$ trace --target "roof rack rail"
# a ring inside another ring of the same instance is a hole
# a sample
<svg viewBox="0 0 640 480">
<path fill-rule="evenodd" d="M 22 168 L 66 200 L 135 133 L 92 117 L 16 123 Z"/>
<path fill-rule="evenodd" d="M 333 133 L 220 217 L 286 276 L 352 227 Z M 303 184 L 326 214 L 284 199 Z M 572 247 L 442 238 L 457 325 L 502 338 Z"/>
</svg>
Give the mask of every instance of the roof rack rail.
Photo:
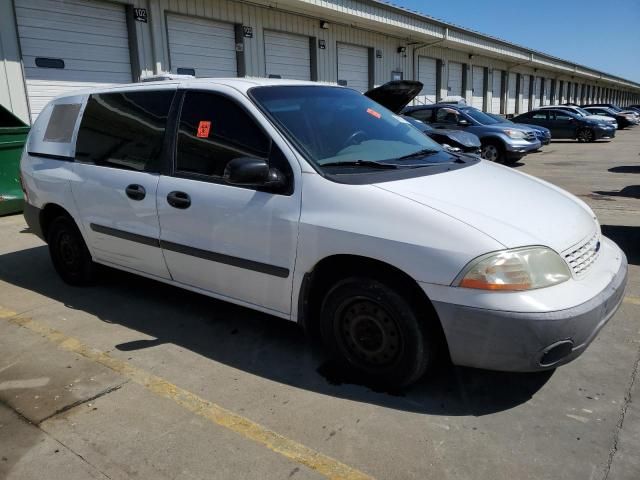
<svg viewBox="0 0 640 480">
<path fill-rule="evenodd" d="M 179 74 L 165 73 L 143 77 L 140 80 L 140 82 L 151 82 L 173 80 L 181 80 L 192 79 L 196 77 L 192 75 Z"/>
</svg>

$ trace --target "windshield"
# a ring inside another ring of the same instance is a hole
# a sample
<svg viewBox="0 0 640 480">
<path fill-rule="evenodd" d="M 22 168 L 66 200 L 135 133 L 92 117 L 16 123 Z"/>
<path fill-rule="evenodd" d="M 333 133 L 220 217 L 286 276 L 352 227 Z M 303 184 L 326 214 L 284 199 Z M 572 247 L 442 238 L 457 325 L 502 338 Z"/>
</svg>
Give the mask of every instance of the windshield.
<svg viewBox="0 0 640 480">
<path fill-rule="evenodd" d="M 500 118 L 499 120 L 495 117 L 474 108 L 468 108 L 463 110 L 463 112 L 473 119 L 481 124 L 486 125 L 490 125 L 500 123 L 504 123 L 504 119 Z"/>
<path fill-rule="evenodd" d="M 356 162 L 392 162 L 401 164 L 405 158 L 423 153 L 422 163 L 433 163 L 448 160 L 446 156 L 438 155 L 426 156 L 430 152 L 441 152 L 442 148 L 400 116 L 395 114 L 356 91 L 347 88 L 314 86 L 272 86 L 252 88 L 250 95 L 297 144 L 310 161 L 320 168 L 324 165 L 349 164 Z"/>
<path fill-rule="evenodd" d="M 485 112 L 484 111 L 485 114 L 493 118 L 499 123 L 515 123 L 510 120 L 499 115 L 491 113 Z"/>
</svg>

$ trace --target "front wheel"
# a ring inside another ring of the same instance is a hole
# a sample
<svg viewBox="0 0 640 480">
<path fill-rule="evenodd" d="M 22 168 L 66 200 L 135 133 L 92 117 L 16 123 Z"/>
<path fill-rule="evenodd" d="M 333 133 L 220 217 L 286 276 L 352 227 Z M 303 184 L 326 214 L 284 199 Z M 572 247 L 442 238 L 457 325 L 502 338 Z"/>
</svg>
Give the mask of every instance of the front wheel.
<svg viewBox="0 0 640 480">
<path fill-rule="evenodd" d="M 322 303 L 321 310 L 322 334 L 324 342 L 332 356 L 346 368 L 351 370 L 367 383 L 389 387 L 401 387 L 409 385 L 419 379 L 436 359 L 437 335 L 431 334 L 427 323 L 429 319 L 420 319 L 414 306 L 397 291 L 374 279 L 361 277 L 352 277 L 339 282 L 330 289 Z"/>
<path fill-rule="evenodd" d="M 496 143 L 492 142 L 488 142 L 483 144 L 481 148 L 481 157 L 487 160 L 498 163 L 503 161 L 504 155 L 504 150 L 501 146 Z"/>
<path fill-rule="evenodd" d="M 47 238 L 50 254 L 55 270 L 66 283 L 76 286 L 90 285 L 94 282 L 96 274 L 96 265 L 92 260 L 90 253 L 78 228 L 73 220 L 67 216 L 59 216 L 52 221 L 48 230 Z"/>
<path fill-rule="evenodd" d="M 594 142 L 595 140 L 595 135 L 592 129 L 588 128 L 583 128 L 578 132 L 577 139 L 580 142 Z"/>
</svg>

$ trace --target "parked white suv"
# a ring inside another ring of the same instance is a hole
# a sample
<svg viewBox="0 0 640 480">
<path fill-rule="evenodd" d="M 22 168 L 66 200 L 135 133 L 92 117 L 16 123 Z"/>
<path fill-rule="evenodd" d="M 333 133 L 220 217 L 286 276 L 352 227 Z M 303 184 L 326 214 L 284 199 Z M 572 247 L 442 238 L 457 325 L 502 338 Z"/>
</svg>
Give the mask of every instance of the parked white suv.
<svg viewBox="0 0 640 480">
<path fill-rule="evenodd" d="M 48 242 L 54 267 L 65 281 L 75 285 L 90 284 L 100 263 L 299 322 L 312 334 L 321 336 L 333 355 L 371 381 L 402 386 L 415 381 L 431 366 L 439 348 L 448 353 L 454 364 L 508 371 L 532 371 L 555 367 L 579 356 L 622 302 L 628 266 L 623 252 L 602 234 L 593 212 L 580 200 L 552 185 L 497 164 L 446 151 L 400 117 L 352 89 L 306 82 L 257 79 L 194 79 L 122 86 L 58 97 L 43 110 L 30 133 L 20 169 L 27 205 L 24 214 L 31 229 Z"/>
</svg>

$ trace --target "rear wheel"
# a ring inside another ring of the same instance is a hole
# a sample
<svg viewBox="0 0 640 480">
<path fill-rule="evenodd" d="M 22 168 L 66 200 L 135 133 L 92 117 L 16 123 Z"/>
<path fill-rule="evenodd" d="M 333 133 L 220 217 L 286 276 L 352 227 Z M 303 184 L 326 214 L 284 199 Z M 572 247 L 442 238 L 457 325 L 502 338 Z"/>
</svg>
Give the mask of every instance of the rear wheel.
<svg viewBox="0 0 640 480">
<path fill-rule="evenodd" d="M 368 383 L 389 387 L 400 387 L 408 385 L 419 379 L 434 361 L 437 351 L 437 334 L 429 332 L 428 319 L 420 319 L 414 306 L 397 291 L 374 279 L 362 277 L 353 277 L 339 281 L 329 291 L 321 305 L 321 320 L 323 340 L 333 357 Z"/>
<path fill-rule="evenodd" d="M 504 158 L 504 149 L 501 145 L 496 142 L 487 142 L 482 144 L 481 151 L 481 157 L 487 160 L 494 162 L 502 162 Z"/>
<path fill-rule="evenodd" d="M 68 284 L 78 286 L 90 285 L 95 281 L 96 271 L 96 265 L 92 260 L 90 253 L 78 228 L 73 220 L 67 216 L 59 216 L 52 221 L 48 229 L 47 239 L 51 258 L 55 269 L 62 279 Z"/>
<path fill-rule="evenodd" d="M 580 142 L 594 142 L 595 140 L 595 134 L 592 129 L 588 128 L 583 128 L 578 132 L 577 139 Z"/>
</svg>

